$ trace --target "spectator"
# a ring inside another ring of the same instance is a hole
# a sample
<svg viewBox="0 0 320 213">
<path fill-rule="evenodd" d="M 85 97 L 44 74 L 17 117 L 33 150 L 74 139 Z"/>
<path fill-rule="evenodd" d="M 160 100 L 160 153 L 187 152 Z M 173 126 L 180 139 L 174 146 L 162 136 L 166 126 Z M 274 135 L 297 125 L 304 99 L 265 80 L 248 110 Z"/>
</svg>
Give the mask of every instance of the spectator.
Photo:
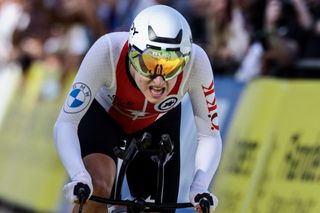
<svg viewBox="0 0 320 213">
<path fill-rule="evenodd" d="M 265 29 L 267 34 L 266 39 L 266 51 L 263 58 L 262 72 L 266 74 L 277 75 L 288 75 L 293 68 L 294 62 L 299 59 L 303 44 L 306 37 L 306 33 L 310 29 L 312 21 L 310 13 L 304 1 L 305 0 L 291 0 L 290 2 L 275 0 L 269 0 L 267 4 L 265 20 Z"/>
<path fill-rule="evenodd" d="M 206 32 L 207 30 L 206 21 L 206 17 L 207 13 L 205 12 L 209 6 L 210 0 L 190 0 L 190 8 L 187 15 L 186 16 L 188 17 L 188 21 L 192 30 L 193 41 L 204 48 L 205 48 L 207 41 L 207 36 Z"/>
<path fill-rule="evenodd" d="M 319 50 L 320 44 L 320 1 L 316 0 L 305 0 L 312 17 L 312 22 L 311 27 L 307 31 L 305 37 L 302 42 L 299 56 L 299 60 L 295 63 L 295 67 L 294 72 L 296 77 L 312 78 L 316 77 L 320 77 L 320 48 Z"/>
<path fill-rule="evenodd" d="M 208 8 L 207 19 L 207 36 L 208 42 L 207 46 L 209 57 L 210 57 L 214 67 L 215 73 L 233 75 L 243 59 L 247 51 L 249 43 L 249 33 L 245 26 L 245 21 L 244 16 L 237 2 L 233 2 L 232 0 L 211 0 Z"/>
<path fill-rule="evenodd" d="M 114 9 L 113 14 L 114 14 L 113 19 L 112 27 L 112 31 L 126 31 L 129 29 L 134 17 L 142 10 L 147 7 L 154 5 L 159 3 L 155 0 L 118 0 L 113 9 Z"/>
<path fill-rule="evenodd" d="M 25 25 L 27 23 L 22 20 L 28 20 L 26 16 L 23 11 L 23 0 L 0 0 L 0 27 L 1 25 L 0 32 L 0 63 L 1 67 L 3 67 L 5 63 L 9 62 L 13 48 L 13 43 L 12 45 L 14 31 L 18 28 L 23 28 Z"/>
<path fill-rule="evenodd" d="M 301 57 L 307 59 L 320 59 L 320 48 L 319 50 L 320 44 L 320 1 L 318 0 L 306 0 L 309 9 L 313 19 L 312 22 L 312 27 L 310 27 L 310 30 L 308 34 L 309 35 L 308 39 L 304 41 L 305 43 L 304 48 L 301 54 Z"/>
<path fill-rule="evenodd" d="M 238 71 L 236 77 L 239 80 L 244 81 L 248 81 L 255 77 L 262 75 L 268 75 L 287 76 L 293 74 L 294 62 L 300 57 L 300 53 L 303 47 L 303 43 L 306 38 L 307 33 L 311 26 L 311 15 L 304 1 L 305 0 L 293 0 L 289 1 L 283 0 L 265 0 L 267 1 L 259 1 L 264 4 L 261 20 L 256 21 L 250 20 L 253 27 L 253 41 L 248 54 L 244 61 L 243 65 Z M 262 7 L 258 7 L 261 11 Z"/>
</svg>

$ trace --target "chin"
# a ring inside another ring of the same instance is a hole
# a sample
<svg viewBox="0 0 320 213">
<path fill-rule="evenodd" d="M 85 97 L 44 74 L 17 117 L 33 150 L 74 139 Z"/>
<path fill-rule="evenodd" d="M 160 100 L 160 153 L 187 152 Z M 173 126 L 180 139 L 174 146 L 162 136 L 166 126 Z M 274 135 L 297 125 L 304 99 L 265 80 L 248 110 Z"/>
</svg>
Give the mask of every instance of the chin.
<svg viewBox="0 0 320 213">
<path fill-rule="evenodd" d="M 146 96 L 146 100 L 147 99 L 149 103 L 156 104 L 157 104 L 164 100 L 167 95 L 165 94 L 164 93 L 161 97 L 157 98 L 150 96 Z"/>
<path fill-rule="evenodd" d="M 160 98 L 159 100 L 159 98 L 155 98 L 147 97 L 148 102 L 152 104 L 156 104 L 162 101 L 164 98 Z"/>
</svg>

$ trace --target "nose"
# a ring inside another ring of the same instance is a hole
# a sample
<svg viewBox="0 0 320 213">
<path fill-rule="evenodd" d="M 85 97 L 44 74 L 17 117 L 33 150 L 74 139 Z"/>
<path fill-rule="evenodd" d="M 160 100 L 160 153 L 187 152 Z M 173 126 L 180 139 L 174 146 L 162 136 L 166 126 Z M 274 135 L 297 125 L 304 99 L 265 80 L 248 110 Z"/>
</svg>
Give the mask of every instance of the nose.
<svg viewBox="0 0 320 213">
<path fill-rule="evenodd" d="M 156 76 L 153 80 L 153 81 L 156 85 L 160 86 L 165 83 L 165 82 L 164 78 L 160 75 Z"/>
</svg>

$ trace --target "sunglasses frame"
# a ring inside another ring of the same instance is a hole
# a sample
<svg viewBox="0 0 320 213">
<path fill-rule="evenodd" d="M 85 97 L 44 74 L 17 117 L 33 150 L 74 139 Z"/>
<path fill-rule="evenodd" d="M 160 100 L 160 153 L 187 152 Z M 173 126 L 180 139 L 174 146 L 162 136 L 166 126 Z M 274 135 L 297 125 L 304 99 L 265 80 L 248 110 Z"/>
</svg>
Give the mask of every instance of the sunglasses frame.
<svg viewBox="0 0 320 213">
<path fill-rule="evenodd" d="M 156 78 L 157 76 L 161 76 L 165 81 L 170 80 L 178 76 L 183 70 L 185 66 L 190 60 L 190 52 L 189 54 L 185 54 L 181 53 L 179 48 L 168 48 L 165 50 L 163 50 L 159 47 L 149 45 L 148 44 L 146 49 L 142 51 L 134 45 L 130 46 L 129 47 L 128 54 L 129 60 L 132 65 L 138 73 L 145 77 L 152 79 Z M 146 52 L 151 50 L 152 51 L 174 51 L 178 58 L 183 60 L 181 64 L 176 68 L 171 71 L 166 75 L 163 75 L 162 72 L 163 67 L 162 64 L 157 64 L 154 69 L 154 71 L 150 70 L 146 72 L 143 70 L 148 70 L 148 69 L 144 62 L 143 55 Z M 135 51 L 135 55 L 133 55 L 133 51 Z M 173 74 L 169 74 L 173 72 Z"/>
</svg>

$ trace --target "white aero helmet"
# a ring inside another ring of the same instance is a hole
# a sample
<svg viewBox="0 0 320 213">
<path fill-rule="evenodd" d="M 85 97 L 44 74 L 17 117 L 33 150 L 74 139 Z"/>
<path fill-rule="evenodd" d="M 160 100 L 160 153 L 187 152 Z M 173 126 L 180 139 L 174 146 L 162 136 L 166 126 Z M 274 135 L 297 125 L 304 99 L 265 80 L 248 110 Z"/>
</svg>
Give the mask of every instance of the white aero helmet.
<svg viewBox="0 0 320 213">
<path fill-rule="evenodd" d="M 142 10 L 135 18 L 130 29 L 129 44 L 129 59 L 134 68 L 141 74 L 152 79 L 160 75 L 166 80 L 172 79 L 178 75 L 189 61 L 192 47 L 192 35 L 189 25 L 184 17 L 179 12 L 172 8 L 164 5 L 155 5 Z"/>
</svg>

